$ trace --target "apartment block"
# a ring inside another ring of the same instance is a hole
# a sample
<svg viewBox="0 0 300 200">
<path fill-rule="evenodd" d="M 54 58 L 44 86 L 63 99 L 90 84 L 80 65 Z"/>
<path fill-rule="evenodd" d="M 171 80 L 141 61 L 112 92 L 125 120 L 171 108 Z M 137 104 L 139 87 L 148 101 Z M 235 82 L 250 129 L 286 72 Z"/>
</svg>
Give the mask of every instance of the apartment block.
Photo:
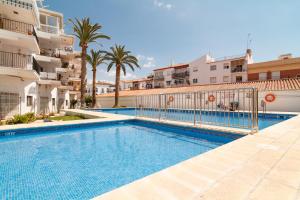
<svg viewBox="0 0 300 200">
<path fill-rule="evenodd" d="M 215 84 L 226 83 L 241 82 L 245 82 L 248 80 L 247 73 L 248 65 L 253 63 L 252 54 L 251 50 L 249 48 L 244 55 L 240 55 L 227 57 L 216 59 L 207 54 L 193 61 L 189 64 L 190 72 L 190 81 L 191 85 L 204 84 Z"/>
<path fill-rule="evenodd" d="M 68 78 L 74 76 L 80 78 L 80 67 L 78 59 L 79 52 L 73 51 L 74 37 L 64 34 L 63 25 L 63 15 L 59 13 L 42 8 L 39 8 L 35 0 L 20 0 L 16 1 L 10 0 L 0 1 L 0 101 L 0 119 L 9 117 L 15 114 L 23 114 L 29 112 L 41 113 L 58 112 L 60 109 L 69 107 L 70 97 L 70 93 L 74 88 L 75 83 Z M 78 98 L 76 95 L 72 98 Z M 75 82 L 81 81 L 77 79 Z"/>
<path fill-rule="evenodd" d="M 156 69 L 152 71 L 154 71 L 154 78 L 153 76 L 154 82 L 154 88 L 160 88 L 175 87 L 179 87 L 186 86 L 190 85 L 190 79 L 189 64 L 176 64 L 178 65 L 174 65 Z"/>
<path fill-rule="evenodd" d="M 115 91 L 115 85 L 111 83 L 104 81 L 97 81 L 96 84 L 96 95 L 104 94 L 109 93 L 111 93 Z M 92 84 L 88 84 L 87 86 L 87 90 L 86 93 L 91 96 L 92 96 L 93 90 L 93 86 Z"/>
<path fill-rule="evenodd" d="M 248 65 L 248 80 L 251 81 L 277 79 L 296 78 L 300 78 L 300 57 L 293 58 L 291 54 L 286 54 L 279 56 L 278 59 L 269 61 L 255 63 Z"/>
<path fill-rule="evenodd" d="M 123 90 L 133 90 L 148 89 L 152 89 L 153 87 L 153 76 L 147 76 L 149 77 L 139 79 L 127 80 L 122 80 L 120 84 L 120 89 Z"/>
</svg>

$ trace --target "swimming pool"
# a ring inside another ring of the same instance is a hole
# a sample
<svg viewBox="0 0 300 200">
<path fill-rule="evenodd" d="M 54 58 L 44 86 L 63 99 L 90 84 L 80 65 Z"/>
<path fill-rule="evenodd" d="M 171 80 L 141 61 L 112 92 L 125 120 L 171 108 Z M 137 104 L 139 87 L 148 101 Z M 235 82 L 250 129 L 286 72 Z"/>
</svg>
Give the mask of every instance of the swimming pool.
<svg viewBox="0 0 300 200">
<path fill-rule="evenodd" d="M 88 199 L 104 193 L 182 161 L 203 153 L 241 137 L 233 134 L 167 125 L 153 123 L 137 120 L 98 123 L 79 125 L 72 125 L 5 131 L 0 132 L 0 189 L 1 199 Z"/>
<path fill-rule="evenodd" d="M 258 125 L 260 130 L 268 127 L 288 119 L 295 116 L 296 115 L 278 114 L 259 114 L 258 117 Z M 169 116 L 165 116 L 169 119 L 174 120 L 193 122 L 194 113 L 190 110 L 175 110 L 171 112 L 166 114 Z M 126 115 L 135 116 L 136 114 L 135 108 L 121 108 L 117 109 L 111 108 L 107 108 L 105 109 L 94 109 L 94 111 L 109 113 Z M 217 120 L 220 122 L 224 122 L 226 123 L 228 118 L 228 114 L 220 113 L 214 113 L 202 111 L 201 116 L 204 121 Z M 230 115 L 230 119 L 229 119 L 231 124 L 243 124 L 245 127 L 249 122 L 247 118 L 249 117 L 245 117 L 245 119 L 240 118 L 240 119 L 237 117 L 238 113 L 229 113 Z M 158 118 L 159 112 L 157 111 L 149 110 L 145 110 L 146 114 L 150 114 L 152 116 L 156 116 L 157 120 Z M 197 115 L 199 118 L 199 113 Z M 244 113 L 239 113 L 240 115 Z M 164 117 L 163 115 L 162 118 Z"/>
</svg>

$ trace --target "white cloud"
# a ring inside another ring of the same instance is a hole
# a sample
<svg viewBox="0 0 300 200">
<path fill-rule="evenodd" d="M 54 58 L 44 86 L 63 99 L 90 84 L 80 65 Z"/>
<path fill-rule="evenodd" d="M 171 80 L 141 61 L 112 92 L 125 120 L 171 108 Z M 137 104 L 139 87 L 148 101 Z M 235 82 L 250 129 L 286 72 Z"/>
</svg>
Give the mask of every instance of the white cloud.
<svg viewBox="0 0 300 200">
<path fill-rule="evenodd" d="M 147 56 L 141 55 L 137 55 L 137 60 L 138 58 L 139 64 L 140 64 L 142 68 L 150 68 L 155 66 L 155 58 L 150 56 L 149 57 Z"/>
<path fill-rule="evenodd" d="M 126 72 L 126 76 L 125 77 L 122 71 L 121 74 L 121 79 L 134 79 L 138 77 L 134 74 L 130 72 Z M 110 78 L 111 76 L 114 80 L 116 73 L 116 71 L 114 70 L 109 71 L 111 72 L 106 72 Z"/>
<path fill-rule="evenodd" d="M 162 8 L 167 10 L 171 10 L 174 6 L 172 4 L 166 3 L 162 1 L 156 0 L 154 0 L 154 5 L 160 8 Z"/>
</svg>

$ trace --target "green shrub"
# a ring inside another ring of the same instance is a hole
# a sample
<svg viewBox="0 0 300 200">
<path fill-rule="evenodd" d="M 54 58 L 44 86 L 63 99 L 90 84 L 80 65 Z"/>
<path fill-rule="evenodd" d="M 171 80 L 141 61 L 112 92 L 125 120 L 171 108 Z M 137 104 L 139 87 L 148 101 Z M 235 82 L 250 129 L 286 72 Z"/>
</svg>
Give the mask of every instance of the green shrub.
<svg viewBox="0 0 300 200">
<path fill-rule="evenodd" d="M 36 120 L 35 113 L 30 112 L 30 113 L 23 114 L 28 118 L 28 122 L 32 122 Z"/>
<path fill-rule="evenodd" d="M 23 115 L 14 115 L 12 119 L 7 120 L 7 124 L 21 124 L 28 123 L 32 122 L 36 120 L 35 115 L 34 113 L 27 113 Z"/>
<path fill-rule="evenodd" d="M 85 103 L 87 107 L 90 107 L 92 102 L 93 102 L 92 96 L 86 96 L 84 100 L 85 100 Z"/>
</svg>

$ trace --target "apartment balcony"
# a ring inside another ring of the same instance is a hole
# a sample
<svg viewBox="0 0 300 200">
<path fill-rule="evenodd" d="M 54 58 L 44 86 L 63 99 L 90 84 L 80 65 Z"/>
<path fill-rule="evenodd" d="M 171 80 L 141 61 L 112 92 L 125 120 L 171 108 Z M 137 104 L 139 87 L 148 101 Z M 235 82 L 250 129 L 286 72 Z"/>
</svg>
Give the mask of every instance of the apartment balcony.
<svg viewBox="0 0 300 200">
<path fill-rule="evenodd" d="M 9 52 L 6 52 L 0 51 L 0 74 L 5 75 L 15 76 L 25 78 L 34 79 L 38 79 L 38 70 L 37 68 L 33 68 L 33 59 L 31 55 L 27 55 Z"/>
<path fill-rule="evenodd" d="M 39 12 L 36 1 L 34 0 L 2 0 L 0 1 L 1 13 L 2 15 L 13 19 L 22 21 L 31 24 L 39 25 Z"/>
<path fill-rule="evenodd" d="M 57 80 L 57 75 L 56 73 L 48 72 L 40 72 L 40 80 L 37 82 L 41 85 L 46 85 L 61 86 L 61 81 Z"/>
<path fill-rule="evenodd" d="M 57 80 L 57 73 L 44 72 L 40 72 L 40 79 L 47 80 Z"/>
<path fill-rule="evenodd" d="M 59 29 L 58 27 L 42 24 L 41 24 L 39 29 L 40 31 L 52 34 L 59 34 Z"/>
<path fill-rule="evenodd" d="M 80 74 L 75 74 L 75 75 L 68 78 L 68 81 L 71 82 L 80 82 L 81 81 Z"/>
<path fill-rule="evenodd" d="M 245 71 L 247 70 L 242 67 L 234 67 L 231 69 L 231 73 L 236 73 L 247 72 Z"/>
<path fill-rule="evenodd" d="M 16 46 L 19 48 L 29 49 L 38 54 L 40 53 L 39 45 L 38 44 L 39 40 L 38 39 L 33 25 L 22 22 L 0 17 L 0 35 L 1 43 L 4 45 L 12 46 Z"/>
<path fill-rule="evenodd" d="M 172 76 L 173 79 L 180 79 L 189 78 L 189 74 L 190 75 L 188 71 L 185 72 L 173 73 Z"/>
<path fill-rule="evenodd" d="M 66 73 L 68 70 L 68 68 L 56 68 L 56 72 L 59 73 Z"/>
<path fill-rule="evenodd" d="M 154 76 L 154 81 L 163 81 L 165 79 L 164 76 Z"/>
</svg>

